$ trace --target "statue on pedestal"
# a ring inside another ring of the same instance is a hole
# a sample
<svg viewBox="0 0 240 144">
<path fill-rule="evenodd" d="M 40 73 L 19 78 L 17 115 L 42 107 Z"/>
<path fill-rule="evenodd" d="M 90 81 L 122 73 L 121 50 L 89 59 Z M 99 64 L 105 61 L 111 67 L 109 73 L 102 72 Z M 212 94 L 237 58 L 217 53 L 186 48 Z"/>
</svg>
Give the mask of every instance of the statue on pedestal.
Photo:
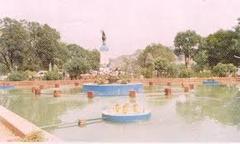
<svg viewBox="0 0 240 144">
<path fill-rule="evenodd" d="M 101 31 L 102 35 L 102 44 L 100 48 L 100 63 L 102 67 L 106 67 L 108 65 L 109 61 L 109 54 L 108 53 L 109 49 L 106 45 L 106 35 L 104 31 Z"/>
</svg>

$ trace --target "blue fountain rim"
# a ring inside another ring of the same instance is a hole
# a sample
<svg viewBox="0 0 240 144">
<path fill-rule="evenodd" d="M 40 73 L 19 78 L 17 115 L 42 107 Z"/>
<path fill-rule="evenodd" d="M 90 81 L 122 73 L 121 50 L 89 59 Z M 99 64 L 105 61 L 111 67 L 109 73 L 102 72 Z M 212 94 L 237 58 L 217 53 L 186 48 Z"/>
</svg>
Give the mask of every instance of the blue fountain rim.
<svg viewBox="0 0 240 144">
<path fill-rule="evenodd" d="M 220 84 L 220 82 L 216 80 L 212 79 L 207 79 L 209 80 L 204 80 L 202 81 L 203 85 L 210 86 L 219 86 Z"/>
<path fill-rule="evenodd" d="M 115 122 L 119 122 L 123 123 L 130 122 L 145 121 L 150 119 L 151 115 L 151 112 L 148 110 L 142 113 L 124 114 L 109 113 L 108 111 L 103 111 L 102 114 L 102 118 L 107 121 Z"/>
<path fill-rule="evenodd" d="M 0 89 L 1 90 L 8 90 L 15 89 L 15 86 L 2 86 L 1 84 Z"/>
<path fill-rule="evenodd" d="M 208 80 L 203 80 L 203 83 L 219 83 L 219 81 L 212 79 L 206 79 Z"/>
<path fill-rule="evenodd" d="M 116 83 L 108 84 L 104 84 L 90 83 L 86 83 L 82 85 L 91 86 L 119 86 L 132 85 L 144 85 L 141 83 L 132 83 L 122 84 Z"/>
</svg>

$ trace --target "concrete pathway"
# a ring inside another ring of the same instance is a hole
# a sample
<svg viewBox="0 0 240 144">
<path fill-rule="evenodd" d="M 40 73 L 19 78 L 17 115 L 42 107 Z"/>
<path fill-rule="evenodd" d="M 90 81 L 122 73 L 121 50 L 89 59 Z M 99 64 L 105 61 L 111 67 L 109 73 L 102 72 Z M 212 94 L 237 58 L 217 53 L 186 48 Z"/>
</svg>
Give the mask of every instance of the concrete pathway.
<svg viewBox="0 0 240 144">
<path fill-rule="evenodd" d="M 15 136 L 0 120 L 0 142 L 15 141 L 17 141 L 19 137 Z"/>
</svg>

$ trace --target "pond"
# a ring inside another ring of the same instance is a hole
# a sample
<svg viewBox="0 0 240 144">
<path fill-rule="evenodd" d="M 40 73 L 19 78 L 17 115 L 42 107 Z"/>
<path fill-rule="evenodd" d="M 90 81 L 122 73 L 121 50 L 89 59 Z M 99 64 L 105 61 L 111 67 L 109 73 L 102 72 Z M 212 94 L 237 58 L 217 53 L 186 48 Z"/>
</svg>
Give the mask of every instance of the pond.
<svg viewBox="0 0 240 144">
<path fill-rule="evenodd" d="M 49 132 L 57 136 L 65 141 L 109 142 L 210 142 L 240 142 L 240 94 L 239 89 L 235 86 L 197 86 L 194 91 L 187 94 L 183 93 L 183 89 L 179 86 L 172 86 L 173 94 L 172 98 L 165 98 L 163 91 L 165 86 L 157 85 L 158 86 L 144 87 L 144 95 L 138 95 L 140 101 L 150 109 L 152 113 L 151 120 L 133 123 L 116 123 L 101 121 L 82 127 L 72 125 L 59 128 L 56 127 L 45 129 Z M 64 96 L 56 98 L 52 97 L 52 90 L 44 90 L 44 94 L 37 97 L 32 94 L 30 89 L 23 90 L 19 89 L 6 91 L 1 93 L 0 97 L 2 105 L 37 125 L 38 127 L 59 123 L 67 123 L 79 120 L 79 119 L 100 118 L 102 110 L 117 102 L 127 100 L 129 97 L 96 97 L 90 102 L 85 95 L 81 93 L 81 88 L 72 88 L 67 86 L 63 88 Z"/>
</svg>

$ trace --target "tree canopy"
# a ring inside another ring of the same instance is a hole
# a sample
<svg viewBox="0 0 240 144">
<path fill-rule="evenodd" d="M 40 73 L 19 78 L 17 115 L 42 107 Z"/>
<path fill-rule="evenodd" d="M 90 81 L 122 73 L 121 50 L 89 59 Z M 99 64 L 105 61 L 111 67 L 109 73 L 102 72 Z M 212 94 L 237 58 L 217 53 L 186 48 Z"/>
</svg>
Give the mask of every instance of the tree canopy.
<svg viewBox="0 0 240 144">
<path fill-rule="evenodd" d="M 239 60 L 234 57 L 234 55 L 240 55 L 240 36 L 238 32 L 237 31 L 227 30 L 220 30 L 216 32 L 212 34 L 211 34 L 205 38 L 203 43 L 199 46 L 199 52 L 197 53 L 201 53 L 203 50 L 206 54 L 207 58 L 207 63 L 208 63 L 211 68 L 219 63 L 231 63 L 235 65 L 237 65 L 239 64 Z M 198 61 L 198 63 L 201 63 L 201 61 Z"/>
<path fill-rule="evenodd" d="M 149 64 L 149 59 L 152 59 L 152 64 L 153 62 L 153 60 L 159 57 L 160 57 L 169 61 L 170 62 L 174 61 L 175 60 L 175 56 L 173 52 L 167 47 L 162 45 L 163 44 L 150 44 L 152 45 L 148 45 L 142 52 L 138 57 L 138 63 L 143 67 Z"/>
<path fill-rule="evenodd" d="M 41 24 L 37 22 L 29 22 L 25 20 L 17 20 L 9 18 L 0 19 L 0 64 L 2 68 L 6 68 L 6 71 L 11 72 L 15 70 L 19 70 L 24 71 L 28 70 L 35 71 L 42 70 L 46 70 L 49 68 L 49 64 L 55 65 L 62 70 L 64 64 L 77 57 L 82 61 L 86 61 L 88 64 L 90 69 L 99 69 L 100 53 L 96 50 L 88 50 L 81 47 L 76 44 L 67 44 L 61 41 L 61 37 L 59 32 L 55 29 L 46 24 Z"/>
<path fill-rule="evenodd" d="M 195 31 L 188 30 L 184 32 L 178 32 L 174 40 L 174 44 L 176 49 L 175 50 L 175 54 L 178 55 L 184 54 L 185 58 L 185 63 L 186 67 L 189 67 L 189 64 L 192 57 L 193 59 L 194 53 L 195 55 L 196 50 L 201 38 Z"/>
<path fill-rule="evenodd" d="M 82 74 L 89 72 L 91 70 L 97 70 L 99 69 L 100 57 L 100 53 L 96 50 L 91 50 L 93 51 L 87 50 L 75 44 L 70 44 L 66 46 L 69 53 L 69 58 L 68 62 L 64 64 L 64 67 L 66 70 L 70 75 L 71 79 L 76 79 L 81 77 L 81 73 Z"/>
<path fill-rule="evenodd" d="M 162 45 L 163 44 L 150 44 L 152 45 L 148 45 L 139 55 L 137 59 L 138 64 L 141 68 L 142 70 L 142 74 L 146 77 L 152 77 L 154 69 L 154 61 L 158 58 L 164 59 L 169 62 L 171 62 L 175 61 L 175 56 L 173 52 L 170 48 L 167 47 Z"/>
</svg>

